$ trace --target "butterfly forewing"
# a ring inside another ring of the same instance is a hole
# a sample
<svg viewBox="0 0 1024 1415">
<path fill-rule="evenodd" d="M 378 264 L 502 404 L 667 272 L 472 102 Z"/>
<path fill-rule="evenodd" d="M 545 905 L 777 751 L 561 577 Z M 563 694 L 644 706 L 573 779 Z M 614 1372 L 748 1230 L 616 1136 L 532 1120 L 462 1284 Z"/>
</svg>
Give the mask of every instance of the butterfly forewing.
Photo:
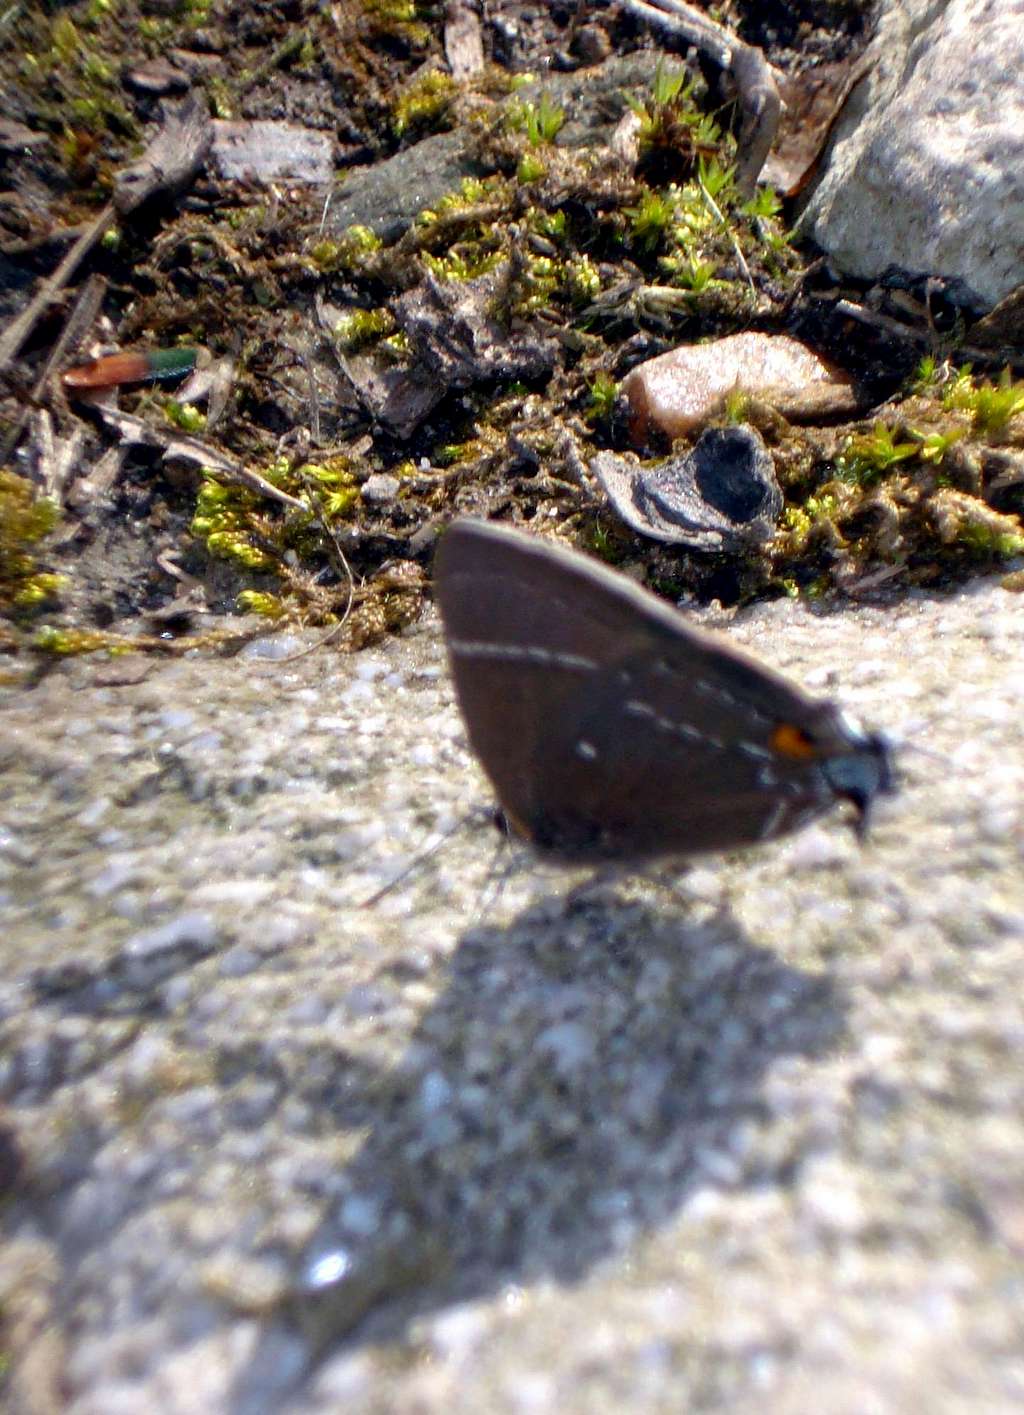
<svg viewBox="0 0 1024 1415">
<path fill-rule="evenodd" d="M 448 529 L 437 555 L 435 580 L 455 686 L 471 742 L 512 824 L 539 846 L 570 857 L 620 859 L 696 852 L 748 844 L 796 827 L 831 804 L 834 798 L 818 766 L 821 755 L 849 753 L 850 744 L 831 705 L 816 702 L 715 635 L 689 627 L 677 612 L 600 564 L 504 528 L 465 520 Z M 774 746 L 780 722 L 808 732 L 817 746 L 805 759 L 780 758 Z"/>
</svg>

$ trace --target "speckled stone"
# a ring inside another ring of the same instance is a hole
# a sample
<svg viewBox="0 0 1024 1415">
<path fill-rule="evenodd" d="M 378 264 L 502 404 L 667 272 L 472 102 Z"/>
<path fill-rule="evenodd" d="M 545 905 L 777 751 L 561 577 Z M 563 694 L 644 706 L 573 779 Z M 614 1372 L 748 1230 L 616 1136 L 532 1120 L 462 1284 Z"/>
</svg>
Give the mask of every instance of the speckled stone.
<svg viewBox="0 0 1024 1415">
<path fill-rule="evenodd" d="M 703 425 L 722 405 L 727 395 L 734 390 L 783 402 L 790 416 L 799 414 L 802 397 L 813 409 L 819 409 L 822 387 L 848 394 L 850 380 L 799 341 L 787 335 L 749 332 L 732 335 L 703 344 L 679 347 L 635 367 L 622 382 L 621 392 L 628 401 L 632 435 L 640 443 L 655 429 L 669 439 L 680 437 Z"/>
<path fill-rule="evenodd" d="M 872 606 L 776 604 L 706 619 L 779 669 L 837 698 L 866 723 L 912 739 L 898 754 L 902 782 L 860 847 L 837 815 L 799 836 L 676 874 L 674 893 L 640 879 L 567 903 L 568 876 L 520 860 L 496 893 L 494 829 L 467 824 L 371 909 L 363 902 L 488 793 L 464 740 L 433 623 L 358 658 L 156 662 L 144 682 L 104 687 L 98 662 L 64 664 L 30 689 L 0 689 L 0 1170 L 8 1187 L 0 1280 L 11 1408 L 103 1412 L 349 1412 L 485 1410 L 655 1415 L 666 1410 L 1012 1410 L 1024 1404 L 1019 1322 L 1024 1298 L 1024 996 L 1024 770 L 1019 737 L 1024 601 L 989 578 L 943 594 L 889 592 Z M 301 1276 L 316 1253 L 344 1257 L 346 1281 L 299 1299 Z"/>
</svg>

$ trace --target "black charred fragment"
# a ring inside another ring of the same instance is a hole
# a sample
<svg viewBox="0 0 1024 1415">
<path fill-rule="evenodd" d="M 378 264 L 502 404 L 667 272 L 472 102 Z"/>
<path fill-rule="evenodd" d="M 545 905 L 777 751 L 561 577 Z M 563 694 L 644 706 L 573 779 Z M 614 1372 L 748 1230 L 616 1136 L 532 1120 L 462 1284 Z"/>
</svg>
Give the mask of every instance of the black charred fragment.
<svg viewBox="0 0 1024 1415">
<path fill-rule="evenodd" d="M 421 283 L 392 304 L 392 313 L 409 340 L 410 347 L 436 380 L 447 388 L 461 389 L 480 383 L 534 379 L 552 372 L 561 351 L 556 340 L 540 336 L 529 328 L 507 329 L 492 311 L 499 294 L 500 278 L 492 273 L 469 280 L 442 282 L 429 273 Z"/>
<path fill-rule="evenodd" d="M 707 429 L 690 452 L 672 457 L 655 467 L 641 465 L 632 458 L 608 452 L 598 453 L 589 466 L 619 516 L 633 529 L 652 539 L 710 552 L 739 550 L 770 541 L 784 501 L 775 473 L 772 457 L 756 430 L 744 425 Z"/>
</svg>

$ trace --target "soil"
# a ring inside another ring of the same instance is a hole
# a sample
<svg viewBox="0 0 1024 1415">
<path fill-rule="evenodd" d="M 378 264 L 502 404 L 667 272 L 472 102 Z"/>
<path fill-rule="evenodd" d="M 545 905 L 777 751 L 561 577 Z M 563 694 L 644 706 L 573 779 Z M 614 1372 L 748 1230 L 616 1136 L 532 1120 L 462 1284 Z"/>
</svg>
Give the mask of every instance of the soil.
<svg viewBox="0 0 1024 1415">
<path fill-rule="evenodd" d="M 650 90 L 667 42 L 618 8 L 491 2 L 482 23 L 485 70 L 461 91 L 446 79 L 444 7 L 397 0 L 242 5 L 223 0 L 80 0 L 11 10 L 0 33 L 5 115 L 0 123 L 0 312 L 13 321 L 106 204 L 190 91 L 217 121 L 283 123 L 327 139 L 328 179 L 225 177 L 215 152 L 180 186 L 125 212 L 38 316 L 8 362 L 0 386 L 0 467 L 62 503 L 62 524 L 0 589 L 7 647 L 64 652 L 125 645 L 173 651 L 201 643 L 242 638 L 281 623 L 341 624 L 340 641 L 358 647 L 416 617 L 437 531 L 459 511 L 540 523 L 618 563 L 641 560 L 650 583 L 668 593 L 735 603 L 763 594 L 831 594 L 893 564 L 892 517 L 899 523 L 897 574 L 917 584 L 960 573 L 1013 550 L 1021 488 L 1000 462 L 1000 499 L 987 495 L 985 449 L 962 453 L 943 482 L 925 455 L 835 478 L 851 436 L 870 439 L 875 418 L 796 429 L 768 413 L 746 413 L 771 446 L 787 506 L 776 541 L 743 556 L 701 555 L 645 542 L 615 518 L 577 471 L 588 454 L 631 446 L 613 401 L 599 396 L 643 359 L 676 345 L 746 328 L 793 331 L 825 355 L 840 351 L 869 408 L 905 392 L 929 327 L 940 361 L 965 334 L 962 312 L 936 301 L 909 321 L 910 336 L 836 315 L 837 301 L 865 295 L 786 236 L 792 203 L 748 213 L 725 181 L 722 228 L 706 221 L 693 277 L 680 265 L 658 201 L 730 161 L 736 147 L 716 75 L 685 56 L 690 109 L 673 107 L 634 168 L 607 155 L 615 118 L 627 109 L 613 66 L 635 56 L 648 88 L 633 86 L 632 103 L 657 117 Z M 854 3 L 726 4 L 715 13 L 791 79 L 855 60 L 869 36 L 869 6 Z M 222 394 L 179 378 L 78 395 L 60 376 L 98 354 L 198 347 Z M 180 428 L 311 508 L 303 515 L 167 449 Z M 378 193 L 389 172 L 413 212 L 360 245 L 340 213 L 365 189 Z M 934 496 L 950 487 L 980 506 L 949 534 L 937 535 Z M 156 428 L 155 447 L 118 435 L 95 404 L 105 399 Z M 912 436 L 948 428 L 950 408 L 917 400 Z M 438 297 L 429 329 L 423 292 L 488 278 L 483 296 Z M 444 193 L 449 161 L 470 183 L 416 205 L 432 178 Z M 467 332 L 455 363 L 438 351 L 460 319 Z M 902 408 L 885 424 L 896 446 L 911 445 Z M 529 127 L 565 96 L 553 136 Z M 89 280 L 99 299 L 93 319 L 75 313 Z M 36 574 L 66 577 L 51 594 Z M 76 438 L 62 478 L 53 470 Z"/>
</svg>

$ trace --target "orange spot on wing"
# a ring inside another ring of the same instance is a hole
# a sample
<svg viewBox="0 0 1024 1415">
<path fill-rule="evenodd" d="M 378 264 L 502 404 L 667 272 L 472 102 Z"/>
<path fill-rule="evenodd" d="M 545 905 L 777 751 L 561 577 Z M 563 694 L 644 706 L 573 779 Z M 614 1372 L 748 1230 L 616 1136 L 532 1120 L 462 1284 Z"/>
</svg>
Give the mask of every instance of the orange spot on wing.
<svg viewBox="0 0 1024 1415">
<path fill-rule="evenodd" d="M 794 760 L 807 760 L 817 756 L 817 749 L 814 743 L 804 730 L 792 724 L 784 723 L 775 728 L 770 739 L 771 748 L 779 755 Z"/>
</svg>

